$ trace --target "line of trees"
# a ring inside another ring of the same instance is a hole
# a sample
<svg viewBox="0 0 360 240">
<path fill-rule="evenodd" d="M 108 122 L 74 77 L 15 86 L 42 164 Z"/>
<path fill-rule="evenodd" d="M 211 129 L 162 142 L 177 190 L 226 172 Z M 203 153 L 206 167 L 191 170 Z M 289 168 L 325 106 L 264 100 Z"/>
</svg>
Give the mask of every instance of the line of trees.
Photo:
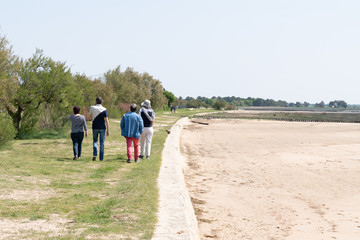
<svg viewBox="0 0 360 240">
<path fill-rule="evenodd" d="M 44 55 L 43 51 L 37 50 L 29 59 L 22 59 L 13 54 L 11 47 L 6 39 L 0 35 L 0 144 L 5 141 L 11 139 L 16 135 L 21 137 L 40 129 L 53 129 L 58 130 L 63 128 L 74 105 L 78 105 L 84 110 L 85 116 L 90 106 L 93 105 L 97 96 L 103 96 L 104 104 L 109 110 L 110 117 L 119 117 L 126 111 L 126 107 L 120 108 L 130 103 L 135 103 L 139 104 L 146 99 L 151 100 L 153 108 L 158 109 L 168 105 L 168 101 L 163 92 L 162 83 L 147 73 L 139 73 L 128 67 L 123 73 L 119 67 L 109 71 L 100 79 L 92 80 L 84 74 L 72 74 L 70 69 L 65 62 L 56 61 Z"/>
<path fill-rule="evenodd" d="M 196 98 L 188 97 L 184 99 L 181 97 L 177 98 L 173 93 L 164 89 L 161 82 L 147 73 L 139 73 L 130 67 L 121 72 L 120 66 L 110 70 L 98 79 L 92 80 L 84 74 L 73 74 L 65 62 L 56 61 L 49 57 L 45 56 L 42 50 L 36 50 L 32 57 L 24 60 L 13 54 L 11 47 L 5 37 L 0 35 L 0 144 L 12 138 L 16 135 L 20 138 L 40 129 L 62 129 L 67 121 L 67 117 L 72 111 L 73 105 L 79 105 L 83 110 L 84 115 L 88 116 L 87 111 L 98 95 L 103 97 L 105 107 L 109 109 L 110 116 L 120 118 L 125 112 L 129 103 L 135 103 L 139 104 L 146 99 L 150 100 L 154 109 L 158 109 L 173 106 L 193 108 L 209 108 L 231 110 L 240 107 L 260 106 L 271 107 L 316 107 L 347 108 L 346 102 L 339 100 L 331 101 L 327 106 L 323 101 L 314 105 L 304 102 L 289 103 L 281 100 L 276 101 L 272 99 L 229 97 L 215 97 L 209 98 L 200 96 Z"/>
<path fill-rule="evenodd" d="M 334 108 L 347 108 L 348 106 L 346 102 L 342 100 L 335 100 L 330 102 L 326 105 L 322 100 L 320 103 L 312 104 L 305 102 L 288 103 L 287 101 L 279 100 L 256 98 L 247 97 L 249 98 L 234 97 L 236 96 L 228 97 L 214 97 L 210 98 L 199 96 L 197 98 L 189 97 L 189 96 L 185 98 L 180 97 L 174 101 L 174 105 L 182 107 L 193 108 L 209 108 L 230 110 L 235 109 L 239 107 L 285 107 L 300 107 L 304 108 L 311 107 L 323 108 L 327 107 Z"/>
</svg>

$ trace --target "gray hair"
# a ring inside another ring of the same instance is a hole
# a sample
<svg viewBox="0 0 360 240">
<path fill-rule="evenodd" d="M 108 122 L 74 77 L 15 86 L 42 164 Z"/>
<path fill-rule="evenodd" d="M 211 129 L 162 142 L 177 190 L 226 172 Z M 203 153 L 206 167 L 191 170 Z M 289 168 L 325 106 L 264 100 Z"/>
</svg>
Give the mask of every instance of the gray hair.
<svg viewBox="0 0 360 240">
<path fill-rule="evenodd" d="M 133 102 L 130 106 L 131 113 L 132 112 L 136 112 L 137 108 L 137 105 L 134 103 Z"/>
</svg>

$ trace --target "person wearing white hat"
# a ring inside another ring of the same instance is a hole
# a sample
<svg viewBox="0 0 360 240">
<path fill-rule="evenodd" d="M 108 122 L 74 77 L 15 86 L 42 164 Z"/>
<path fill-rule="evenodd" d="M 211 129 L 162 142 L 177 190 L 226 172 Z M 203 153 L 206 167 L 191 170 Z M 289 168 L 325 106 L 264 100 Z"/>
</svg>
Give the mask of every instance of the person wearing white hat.
<svg viewBox="0 0 360 240">
<path fill-rule="evenodd" d="M 140 153 L 139 158 L 144 158 L 145 154 L 146 153 L 146 160 L 150 158 L 151 149 L 151 145 L 153 134 L 153 122 L 155 118 L 155 113 L 151 107 L 151 102 L 148 100 L 146 100 L 142 103 L 141 104 L 142 108 L 140 109 L 139 114 L 143 120 L 144 126 L 143 131 L 140 137 Z M 145 153 L 145 144 L 146 146 L 146 151 Z"/>
</svg>

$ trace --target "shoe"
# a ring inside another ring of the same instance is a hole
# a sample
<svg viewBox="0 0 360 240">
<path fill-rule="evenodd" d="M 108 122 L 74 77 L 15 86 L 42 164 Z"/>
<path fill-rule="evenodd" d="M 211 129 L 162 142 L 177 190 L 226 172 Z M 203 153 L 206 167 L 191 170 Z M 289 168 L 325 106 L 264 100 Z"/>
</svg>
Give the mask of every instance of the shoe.
<svg viewBox="0 0 360 240">
<path fill-rule="evenodd" d="M 140 160 L 139 159 L 135 159 L 135 163 L 140 162 Z"/>
<path fill-rule="evenodd" d="M 150 156 L 145 156 L 147 157 L 145 158 L 149 160 L 150 158 Z"/>
<path fill-rule="evenodd" d="M 142 159 L 145 157 L 143 155 L 139 155 L 139 158 Z"/>
<path fill-rule="evenodd" d="M 74 157 L 73 160 L 77 160 L 77 157 Z"/>
<path fill-rule="evenodd" d="M 127 163 L 131 163 L 131 159 L 129 159 L 128 158 Z"/>
<path fill-rule="evenodd" d="M 93 156 L 92 160 L 95 161 L 96 160 L 96 156 Z"/>
</svg>

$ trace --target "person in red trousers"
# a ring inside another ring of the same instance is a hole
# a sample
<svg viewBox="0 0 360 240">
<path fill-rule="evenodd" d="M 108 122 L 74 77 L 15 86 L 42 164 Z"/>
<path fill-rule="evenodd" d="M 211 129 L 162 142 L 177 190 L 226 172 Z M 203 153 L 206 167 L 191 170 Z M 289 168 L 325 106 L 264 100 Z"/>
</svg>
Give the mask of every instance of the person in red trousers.
<svg viewBox="0 0 360 240">
<path fill-rule="evenodd" d="M 122 137 L 123 135 L 126 139 L 127 147 L 127 162 L 131 164 L 132 158 L 132 154 L 131 147 L 132 149 L 132 144 L 134 144 L 134 156 L 135 162 L 139 162 L 139 140 L 142 133 L 144 127 L 142 118 L 136 113 L 137 108 L 137 104 L 131 104 L 130 107 L 130 112 L 124 114 L 122 118 L 120 124 Z"/>
</svg>

